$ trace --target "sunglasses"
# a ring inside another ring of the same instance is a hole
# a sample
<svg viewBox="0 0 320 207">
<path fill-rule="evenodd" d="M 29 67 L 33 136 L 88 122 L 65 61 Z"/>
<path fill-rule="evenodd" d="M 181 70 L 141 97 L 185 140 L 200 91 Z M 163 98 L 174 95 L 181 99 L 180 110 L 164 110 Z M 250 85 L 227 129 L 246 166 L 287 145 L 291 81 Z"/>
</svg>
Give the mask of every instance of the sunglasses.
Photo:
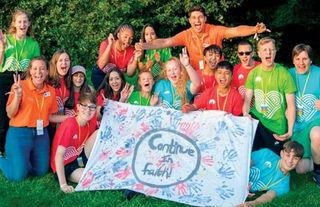
<svg viewBox="0 0 320 207">
<path fill-rule="evenodd" d="M 88 109 L 91 111 L 95 111 L 97 107 L 95 104 L 89 105 L 87 105 L 79 103 L 83 108 Z"/>
<path fill-rule="evenodd" d="M 249 56 L 252 52 L 253 51 L 248 51 L 246 52 L 238 52 L 239 55 L 242 56 L 245 54 L 247 56 Z"/>
</svg>

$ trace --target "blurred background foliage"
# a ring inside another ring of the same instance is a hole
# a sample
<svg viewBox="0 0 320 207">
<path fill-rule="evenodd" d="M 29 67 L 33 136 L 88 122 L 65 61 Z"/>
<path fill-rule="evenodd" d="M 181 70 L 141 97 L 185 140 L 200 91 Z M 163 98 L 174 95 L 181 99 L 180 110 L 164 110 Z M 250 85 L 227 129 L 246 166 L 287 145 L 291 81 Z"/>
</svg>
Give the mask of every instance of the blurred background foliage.
<svg viewBox="0 0 320 207">
<path fill-rule="evenodd" d="M 140 32 L 144 24 L 151 23 L 157 27 L 159 37 L 169 37 L 189 27 L 188 18 L 188 10 L 194 5 L 202 5 L 206 10 L 208 17 L 208 22 L 214 24 L 221 24 L 227 26 L 235 26 L 243 24 L 254 25 L 258 22 L 263 22 L 273 31 L 269 34 L 260 35 L 260 38 L 267 35 L 274 37 L 277 41 L 278 52 L 277 61 L 291 67 L 291 50 L 297 43 L 306 43 L 311 45 L 315 51 L 314 63 L 319 65 L 320 61 L 320 20 L 320 16 L 316 10 L 319 1 L 307 0 L 190 0 L 128 0 L 124 1 L 116 0 L 101 1 L 95 0 L 70 0 L 66 1 L 56 0 L 0 0 L 0 28 L 6 32 L 10 24 L 12 12 L 17 8 L 25 9 L 32 14 L 32 29 L 35 39 L 40 43 L 43 54 L 49 59 L 58 48 L 66 48 L 72 56 L 73 64 L 82 64 L 88 69 L 92 68 L 96 60 L 100 42 L 107 37 L 109 33 L 113 33 L 118 26 L 123 23 L 128 23 L 132 24 L 136 32 L 134 41 L 138 41 L 140 37 Z M 238 39 L 224 40 L 224 52 L 226 59 L 235 64 L 237 60 L 235 49 Z M 175 56 L 180 52 L 180 48 L 174 48 Z M 253 37 L 247 37 L 254 42 Z"/>
</svg>

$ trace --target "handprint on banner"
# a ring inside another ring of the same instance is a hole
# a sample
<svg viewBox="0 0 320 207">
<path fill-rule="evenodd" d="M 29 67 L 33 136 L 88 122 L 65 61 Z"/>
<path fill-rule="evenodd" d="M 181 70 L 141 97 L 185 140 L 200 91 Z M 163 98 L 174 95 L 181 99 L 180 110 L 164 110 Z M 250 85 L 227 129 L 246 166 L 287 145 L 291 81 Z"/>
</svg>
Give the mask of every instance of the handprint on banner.
<svg viewBox="0 0 320 207">
<path fill-rule="evenodd" d="M 127 148 L 121 147 L 116 151 L 116 154 L 119 158 L 123 158 L 131 155 L 133 151 L 133 150 L 129 148 L 129 149 Z"/>
<path fill-rule="evenodd" d="M 117 161 L 113 164 L 112 169 L 113 173 L 115 173 L 119 171 L 121 171 L 119 170 L 128 164 L 126 161 L 119 160 Z"/>
<path fill-rule="evenodd" d="M 189 190 L 190 188 L 190 194 L 196 194 L 201 192 L 201 188 L 203 185 L 199 183 L 195 182 L 191 182 L 187 184 L 188 188 Z"/>
<path fill-rule="evenodd" d="M 143 191 L 144 189 L 144 184 L 140 183 L 136 183 L 138 184 L 135 184 L 133 188 L 134 190 Z"/>
<path fill-rule="evenodd" d="M 236 159 L 238 156 L 237 152 L 235 151 L 237 150 L 231 149 L 230 150 L 226 148 L 223 152 L 223 156 L 224 160 L 231 161 L 236 161 Z"/>
<path fill-rule="evenodd" d="M 162 190 L 161 194 L 164 196 L 166 196 L 170 198 L 175 194 L 170 190 L 172 189 L 169 188 L 164 188 L 160 189 Z"/>
<path fill-rule="evenodd" d="M 124 170 L 121 170 L 114 174 L 114 176 L 122 180 L 126 179 L 131 173 L 131 168 L 127 166 Z"/>
<path fill-rule="evenodd" d="M 151 196 L 157 193 L 159 190 L 158 188 L 150 188 L 148 189 L 147 190 L 146 188 L 145 193 L 147 196 Z"/>
<path fill-rule="evenodd" d="M 230 188 L 226 185 L 222 185 L 222 186 L 216 189 L 216 190 L 221 198 L 224 200 L 231 198 L 234 194 L 234 190 Z"/>
<path fill-rule="evenodd" d="M 188 186 L 184 183 L 180 183 L 175 186 L 176 191 L 177 189 L 178 195 L 182 196 L 187 194 L 188 188 Z"/>
<path fill-rule="evenodd" d="M 211 155 L 206 155 L 202 157 L 201 158 L 201 163 L 208 166 L 213 166 L 214 161 L 213 160 L 213 156 Z"/>
<path fill-rule="evenodd" d="M 135 119 L 137 122 L 143 119 L 146 115 L 146 109 L 142 109 L 144 108 L 140 109 L 140 107 L 137 111 L 137 113 L 135 115 Z"/>
<path fill-rule="evenodd" d="M 223 177 L 228 179 L 232 179 L 234 176 L 235 171 L 230 167 L 226 166 L 228 167 L 225 167 L 225 164 L 222 164 L 220 168 L 218 169 L 218 173 Z"/>
<path fill-rule="evenodd" d="M 181 111 L 175 111 L 171 113 L 170 120 L 170 125 L 173 129 L 177 129 L 182 118 L 183 114 Z"/>
<path fill-rule="evenodd" d="M 198 144 L 200 151 L 204 151 L 208 150 L 213 149 L 216 147 L 216 143 L 214 139 L 210 139 L 209 141 L 200 143 Z"/>
<path fill-rule="evenodd" d="M 112 128 L 110 126 L 106 126 L 105 129 L 106 130 L 101 130 L 100 137 L 100 142 L 102 143 L 107 141 L 111 139 L 112 137 L 112 132 L 111 134 Z"/>
</svg>

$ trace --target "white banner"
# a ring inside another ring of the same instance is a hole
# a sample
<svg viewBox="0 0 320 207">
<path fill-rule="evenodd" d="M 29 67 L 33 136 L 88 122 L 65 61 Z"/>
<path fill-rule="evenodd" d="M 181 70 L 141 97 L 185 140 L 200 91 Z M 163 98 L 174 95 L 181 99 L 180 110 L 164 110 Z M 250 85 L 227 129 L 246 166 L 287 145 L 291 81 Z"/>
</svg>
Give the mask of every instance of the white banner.
<svg viewBox="0 0 320 207">
<path fill-rule="evenodd" d="M 219 111 L 201 111 L 184 114 L 180 111 L 155 107 L 143 107 L 109 101 L 106 107 L 97 139 L 82 177 L 75 191 L 95 190 L 128 189 L 151 196 L 196 206 L 234 206 L 245 201 L 247 194 L 251 146 L 257 124 L 257 121 L 253 121 L 243 117 L 235 117 Z"/>
</svg>

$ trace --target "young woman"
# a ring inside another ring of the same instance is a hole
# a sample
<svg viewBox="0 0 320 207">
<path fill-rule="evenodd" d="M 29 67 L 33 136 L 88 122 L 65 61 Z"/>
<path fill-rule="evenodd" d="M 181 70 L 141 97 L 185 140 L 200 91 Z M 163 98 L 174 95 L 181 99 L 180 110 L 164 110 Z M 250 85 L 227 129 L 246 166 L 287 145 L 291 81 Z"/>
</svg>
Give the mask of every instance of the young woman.
<svg viewBox="0 0 320 207">
<path fill-rule="evenodd" d="M 68 79 L 71 75 L 70 74 L 71 60 L 70 56 L 67 51 L 63 49 L 58 49 L 53 55 L 50 61 L 50 68 L 49 79 L 50 83 L 56 90 L 56 97 L 59 109 L 59 113 L 61 114 L 65 114 L 64 107 L 65 103 L 68 99 L 70 94 L 70 92 L 66 85 Z"/>
<path fill-rule="evenodd" d="M 6 107 L 8 117 L 10 117 L 9 129 L 7 134 L 6 153 L 6 158 L 0 157 L 0 167 L 5 177 L 11 180 L 19 181 L 25 179 L 29 174 L 38 176 L 43 175 L 47 172 L 49 165 L 49 154 L 50 150 L 49 145 L 49 140 L 47 128 L 49 121 L 55 122 L 57 117 L 53 114 L 58 111 L 55 95 L 55 89 L 46 83 L 49 71 L 47 61 L 42 57 L 40 57 L 31 59 L 30 65 L 26 73 L 26 79 L 21 81 L 20 79 L 20 75 L 14 75 L 14 81 Z"/>
<path fill-rule="evenodd" d="M 97 118 L 100 119 L 102 114 L 104 103 L 109 99 L 115 101 L 123 102 L 127 102 L 127 100 L 133 90 L 133 86 L 129 87 L 125 80 L 124 75 L 121 71 L 121 70 L 115 67 L 112 67 L 106 74 L 104 80 L 101 84 L 97 91 L 98 94 L 97 99 Z"/>
<path fill-rule="evenodd" d="M 0 28 L 0 118 L 0 153 L 4 151 L 5 137 L 8 127 L 9 119 L 6 114 L 6 104 L 9 97 L 5 94 L 10 91 L 10 88 L 14 82 L 12 78 L 13 74 L 18 73 L 26 71 L 31 59 L 40 55 L 40 49 L 39 45 L 36 40 L 30 37 L 31 29 L 31 24 L 30 15 L 26 11 L 18 9 L 13 14 L 11 23 L 8 34 L 3 34 Z"/>
<path fill-rule="evenodd" d="M 303 158 L 299 163 L 297 167 L 297 173 L 305 173 L 314 170 L 314 179 L 319 187 L 320 183 L 320 112 L 320 82 L 319 84 L 320 76 L 320 68 L 312 64 L 312 49 L 309 45 L 303 44 L 297 44 L 292 51 L 292 56 L 294 67 L 288 70 L 290 73 L 297 87 L 297 90 L 295 94 L 296 112 L 296 118 L 291 139 L 301 143 L 304 147 L 305 153 Z"/>
<path fill-rule="evenodd" d="M 139 64 L 139 69 L 146 69 L 151 71 L 154 78 L 156 79 L 159 77 L 161 70 L 161 63 L 163 63 L 167 61 L 171 58 L 171 49 L 169 48 L 164 48 L 162 49 L 146 50 L 144 56 L 142 63 L 144 64 Z M 155 28 L 150 24 L 146 24 L 143 28 L 141 34 L 141 38 L 142 42 L 150 42 L 158 38 L 157 35 Z"/>
<path fill-rule="evenodd" d="M 160 104 L 165 107 L 180 110 L 183 105 L 191 101 L 194 95 L 198 93 L 201 85 L 201 81 L 198 74 L 192 67 L 189 62 L 189 58 L 187 54 L 186 48 L 182 48 L 182 54 L 180 54 L 180 60 L 174 57 L 170 59 L 164 64 L 164 68 L 163 72 L 165 79 L 161 80 L 156 83 L 154 92 L 159 94 Z M 190 76 L 190 82 L 188 80 Z"/>
<path fill-rule="evenodd" d="M 132 26 L 128 24 L 121 24 L 117 29 L 114 34 L 109 34 L 108 38 L 106 39 L 100 44 L 98 60 L 97 61 L 97 68 L 94 68 L 92 72 L 92 82 L 96 90 L 99 87 L 105 75 L 111 68 L 115 67 L 119 68 L 122 72 L 126 73 L 128 77 L 132 76 L 136 73 L 137 63 L 140 58 L 142 54 L 142 51 L 136 51 L 132 45 L 131 46 L 134 35 L 134 31 Z"/>
<path fill-rule="evenodd" d="M 158 100 L 158 95 L 152 95 L 152 90 L 154 83 L 153 74 L 148 70 L 143 70 L 139 72 L 138 84 L 141 90 L 137 91 L 134 91 L 130 96 L 128 100 L 128 103 L 136 105 L 149 106 L 154 106 L 157 104 Z"/>
<path fill-rule="evenodd" d="M 76 108 L 78 101 L 78 99 L 81 93 L 92 93 L 94 92 L 92 88 L 88 85 L 86 78 L 86 71 L 84 67 L 79 65 L 78 65 L 71 67 L 71 77 L 68 77 L 67 83 L 67 87 L 70 91 L 70 95 L 68 99 L 65 104 L 65 114 L 71 116 L 75 116 L 76 114 Z"/>
<path fill-rule="evenodd" d="M 53 171 L 57 175 L 61 191 L 67 193 L 75 191 L 72 186 L 67 184 L 67 180 L 77 183 L 80 179 L 94 143 L 96 136 L 97 123 L 95 118 L 94 118 L 96 110 L 96 98 L 94 93 L 81 93 L 77 105 L 77 116 L 66 119 L 58 128 L 53 142 L 50 165 Z"/>
</svg>

